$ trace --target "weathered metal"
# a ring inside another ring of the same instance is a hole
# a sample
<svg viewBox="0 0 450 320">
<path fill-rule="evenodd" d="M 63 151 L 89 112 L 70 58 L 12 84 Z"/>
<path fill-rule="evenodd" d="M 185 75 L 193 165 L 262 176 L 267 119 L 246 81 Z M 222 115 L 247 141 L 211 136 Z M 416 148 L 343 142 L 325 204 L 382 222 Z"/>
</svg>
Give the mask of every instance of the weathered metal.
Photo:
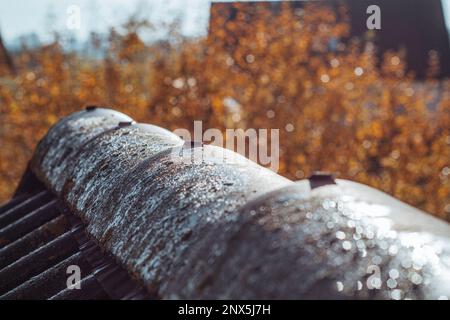
<svg viewBox="0 0 450 320">
<path fill-rule="evenodd" d="M 28 196 L 23 195 L 21 196 L 15 197 L 6 203 L 1 205 L 0 208 L 0 216 L 7 212 L 13 208 L 18 206 L 22 204 L 23 202 L 29 198 Z"/>
<path fill-rule="evenodd" d="M 31 171 L 27 170 L 20 187 L 22 195 L 18 195 L 13 201 L 5 205 L 8 209 L 4 211 L 11 221 L 0 233 L 9 244 L 0 249 L 0 300 L 9 299 L 44 299 L 70 297 L 81 299 L 149 299 L 148 292 L 137 282 L 133 280 L 127 272 L 116 264 L 115 260 L 101 249 L 98 244 L 86 235 L 82 221 L 54 199 L 54 195 L 45 190 L 43 184 L 36 179 Z M 80 268 L 83 287 L 80 291 L 67 289 L 66 282 L 68 276 L 67 267 L 71 265 L 76 265 Z M 56 213 L 56 218 L 47 222 Z"/>
<path fill-rule="evenodd" d="M 0 300 L 6 300 L 13 299 L 17 300 L 24 299 L 28 300 L 33 299 L 48 299 L 53 295 L 67 288 L 67 281 L 68 275 L 66 271 L 69 266 L 78 266 L 82 270 L 89 270 L 90 266 L 85 260 L 81 252 L 77 252 L 53 266 L 47 269 L 41 273 L 35 276 L 1 296 L 0 295 Z"/>
<path fill-rule="evenodd" d="M 54 219 L 46 223 L 14 242 L 0 249 L 0 269 L 1 269 L 44 245 L 62 234 L 68 230 L 68 221 L 63 215 L 59 215 Z"/>
<path fill-rule="evenodd" d="M 5 227 L 34 210 L 39 207 L 49 202 L 53 196 L 47 191 L 43 191 L 33 196 L 19 204 L 21 205 L 13 206 L 8 210 L 3 212 L 0 218 L 0 229 Z"/>
<path fill-rule="evenodd" d="M 30 165 L 31 171 L 76 215 L 85 222 L 87 233 L 131 275 L 145 285 L 152 298 L 248 298 L 252 299 L 281 298 L 431 298 L 450 297 L 450 228 L 448 224 L 363 185 L 337 180 L 332 184 L 319 180 L 294 183 L 230 151 L 212 146 L 185 145 L 183 141 L 166 130 L 153 126 L 136 124 L 124 115 L 108 110 L 97 108 L 72 115 L 58 123 L 41 142 Z M 118 122 L 128 122 L 125 127 Z"/>
<path fill-rule="evenodd" d="M 31 278 L 41 273 L 74 254 L 79 250 L 72 231 L 69 231 L 31 253 L 0 270 L 0 279 L 3 279 L 0 283 L 0 294 L 4 294 L 14 288 Z"/>
<path fill-rule="evenodd" d="M 118 127 L 119 122 L 134 121 L 124 114 L 111 110 L 98 108 L 77 112 L 65 118 L 57 125 L 52 128 L 38 146 L 31 162 L 31 167 L 36 167 L 38 163 L 40 168 L 47 173 L 45 176 L 36 175 L 38 179 L 44 182 L 53 182 L 49 189 L 61 191 L 62 184 L 57 182 L 64 180 L 64 177 L 67 172 L 66 168 L 71 164 L 72 160 L 76 155 L 88 141 L 109 130 L 113 130 Z"/>
<path fill-rule="evenodd" d="M 7 245 L 24 236 L 40 226 L 46 222 L 51 220 L 59 215 L 58 204 L 58 199 L 53 199 L 53 200 L 38 208 L 0 230 L 0 249 Z"/>
<path fill-rule="evenodd" d="M 295 185 L 280 189 L 251 202 L 230 216 L 227 222 L 211 224 L 190 254 L 184 257 L 186 263 L 164 282 L 160 292 L 163 296 L 181 298 L 195 297 L 202 298 L 214 297 L 244 299 L 258 298 L 349 299 L 435 299 L 449 297 L 449 285 L 450 229 L 448 225 L 369 187 L 343 180 L 337 180 L 337 185 L 329 185 L 311 190 L 308 181 L 302 181 Z"/>
<path fill-rule="evenodd" d="M 334 175 L 330 173 L 322 172 L 315 172 L 308 178 L 310 185 L 311 189 L 314 189 L 323 186 L 332 184 L 336 184 Z"/>
<path fill-rule="evenodd" d="M 95 300 L 99 299 L 102 300 L 110 298 L 92 274 L 83 277 L 82 281 L 80 283 L 80 289 L 75 290 L 66 288 L 49 298 L 49 300 Z"/>
</svg>

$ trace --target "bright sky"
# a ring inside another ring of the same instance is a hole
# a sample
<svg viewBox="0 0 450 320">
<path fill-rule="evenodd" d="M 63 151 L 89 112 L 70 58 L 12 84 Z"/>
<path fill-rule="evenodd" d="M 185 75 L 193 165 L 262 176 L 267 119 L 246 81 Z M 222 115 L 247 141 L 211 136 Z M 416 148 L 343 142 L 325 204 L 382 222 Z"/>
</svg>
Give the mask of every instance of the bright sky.
<svg viewBox="0 0 450 320">
<path fill-rule="evenodd" d="M 182 26 L 185 34 L 194 35 L 205 33 L 208 24 L 210 4 L 210 0 L 12 0 L 0 0 L 0 29 L 6 42 L 10 41 L 24 34 L 37 33 L 41 39 L 49 38 L 49 30 L 67 30 L 66 23 L 69 15 L 67 11 L 69 7 L 76 5 L 80 8 L 81 28 L 76 31 L 76 36 L 81 39 L 85 39 L 91 30 L 103 32 L 110 26 L 116 26 L 138 11 L 139 16 L 147 17 L 154 21 L 160 20 L 169 22 L 178 15 L 182 15 L 184 20 Z"/>
<path fill-rule="evenodd" d="M 210 0 L 0 0 L 0 29 L 6 42 L 11 41 L 24 34 L 37 33 L 42 40 L 48 39 L 50 30 L 68 30 L 65 26 L 68 16 L 67 9 L 72 5 L 78 5 L 81 10 L 81 28 L 75 33 L 80 40 L 85 40 L 91 30 L 102 32 L 106 30 L 108 26 L 116 26 L 132 14 L 138 12 L 141 16 L 150 18 L 154 21 L 158 20 L 169 21 L 179 14 L 183 16 L 182 28 L 185 35 L 200 35 L 206 33 L 209 16 Z M 446 21 L 450 30 L 450 0 L 442 0 L 447 18 Z"/>
</svg>

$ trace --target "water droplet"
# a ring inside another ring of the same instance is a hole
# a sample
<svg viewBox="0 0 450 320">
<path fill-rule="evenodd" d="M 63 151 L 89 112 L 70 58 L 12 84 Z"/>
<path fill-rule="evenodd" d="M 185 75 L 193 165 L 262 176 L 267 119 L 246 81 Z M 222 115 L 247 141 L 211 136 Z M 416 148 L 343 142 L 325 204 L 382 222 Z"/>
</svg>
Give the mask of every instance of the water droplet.
<svg viewBox="0 0 450 320">
<path fill-rule="evenodd" d="M 422 276 L 421 276 L 417 273 L 413 273 L 411 276 L 411 282 L 412 282 L 416 285 L 417 285 L 421 284 L 423 280 Z"/>
<path fill-rule="evenodd" d="M 391 293 L 391 298 L 395 300 L 399 300 L 401 299 L 402 291 L 398 289 L 394 290 Z"/>
<path fill-rule="evenodd" d="M 411 268 L 412 264 L 410 260 L 402 260 L 401 264 L 403 268 L 407 269 L 410 268 Z"/>
<path fill-rule="evenodd" d="M 387 285 L 390 289 L 394 289 L 397 285 L 397 281 L 391 278 L 389 280 L 388 278 Z"/>
<path fill-rule="evenodd" d="M 357 281 L 357 289 L 358 291 L 362 290 L 363 285 L 361 281 Z"/>
<path fill-rule="evenodd" d="M 342 240 L 346 238 L 346 234 L 345 233 L 341 231 L 337 231 L 336 234 L 336 238 L 340 240 Z"/>
<path fill-rule="evenodd" d="M 382 260 L 383 259 L 379 256 L 377 255 L 373 257 L 372 258 L 372 262 L 376 265 L 377 265 L 381 264 Z"/>
<path fill-rule="evenodd" d="M 352 248 L 352 245 L 350 241 L 344 241 L 342 245 L 343 249 L 348 251 L 349 250 Z"/>
<path fill-rule="evenodd" d="M 344 288 L 344 284 L 340 281 L 338 281 L 336 282 L 337 290 L 340 292 L 342 292 Z"/>
<path fill-rule="evenodd" d="M 361 235 L 357 233 L 354 233 L 353 235 L 353 239 L 356 240 L 360 240 L 361 239 Z"/>
<path fill-rule="evenodd" d="M 391 269 L 389 272 L 389 276 L 393 279 L 397 279 L 399 277 L 399 273 L 397 269 Z"/>
<path fill-rule="evenodd" d="M 397 254 L 398 253 L 398 249 L 396 245 L 391 245 L 388 250 L 389 254 L 389 255 L 393 256 Z"/>
<path fill-rule="evenodd" d="M 366 230 L 366 233 L 365 234 L 368 239 L 373 239 L 375 235 L 373 231 L 371 230 Z"/>
</svg>

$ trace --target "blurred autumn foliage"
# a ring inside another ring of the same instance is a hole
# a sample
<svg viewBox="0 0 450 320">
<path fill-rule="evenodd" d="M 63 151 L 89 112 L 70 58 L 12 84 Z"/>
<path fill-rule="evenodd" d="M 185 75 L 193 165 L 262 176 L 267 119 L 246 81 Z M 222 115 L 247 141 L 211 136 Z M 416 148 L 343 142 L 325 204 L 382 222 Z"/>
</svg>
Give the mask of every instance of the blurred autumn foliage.
<svg viewBox="0 0 450 320">
<path fill-rule="evenodd" d="M 429 79 L 418 82 L 404 64 L 406 52 L 387 52 L 382 61 L 377 61 L 376 49 L 370 39 L 349 39 L 345 7 L 338 11 L 312 4 L 295 10 L 286 5 L 275 15 L 265 4 L 249 6 L 242 3 L 231 6 L 214 6 L 208 38 L 190 39 L 182 37 L 172 25 L 166 40 L 146 44 L 139 35 L 140 29 L 148 26 L 149 22 L 130 20 L 126 25 L 111 30 L 106 40 L 92 34 L 92 47 L 104 49 L 102 58 L 65 50 L 58 39 L 52 44 L 30 49 L 25 47 L 13 56 L 16 71 L 14 75 L 0 65 L 0 201 L 6 200 L 12 193 L 38 141 L 58 119 L 89 104 L 110 106 L 128 114 L 138 121 L 153 123 L 168 128 L 192 128 L 194 120 L 203 120 L 203 128 L 279 128 L 281 150 L 280 173 L 294 179 L 303 179 L 316 170 L 337 172 L 339 177 L 358 181 L 382 190 L 408 203 L 446 219 L 450 221 L 450 82 L 433 79 L 440 65 L 436 53 L 430 52 Z"/>
</svg>

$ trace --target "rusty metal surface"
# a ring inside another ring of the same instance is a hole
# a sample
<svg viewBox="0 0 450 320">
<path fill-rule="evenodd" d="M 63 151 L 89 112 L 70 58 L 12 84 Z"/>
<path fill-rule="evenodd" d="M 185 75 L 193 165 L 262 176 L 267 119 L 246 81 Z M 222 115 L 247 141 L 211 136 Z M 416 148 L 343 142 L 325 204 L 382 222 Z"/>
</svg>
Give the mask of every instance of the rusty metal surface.
<svg viewBox="0 0 450 320">
<path fill-rule="evenodd" d="M 41 143 L 31 164 L 31 169 L 86 225 L 88 234 L 134 277 L 140 280 L 155 298 L 247 298 L 251 299 L 284 298 L 372 298 L 381 299 L 428 298 L 433 299 L 450 297 L 450 226 L 370 188 L 340 180 L 333 184 L 310 181 L 294 183 L 232 152 L 214 146 L 182 147 L 182 141 L 160 128 L 131 124 L 119 126 L 118 122 L 130 122 L 122 114 L 107 118 L 111 111 L 104 110 L 97 116 L 85 116 L 89 111 L 67 118 L 55 126 Z M 380 270 L 380 279 L 373 282 L 373 269 Z M 377 289 L 368 289 L 370 285 L 381 286 Z"/>
</svg>

